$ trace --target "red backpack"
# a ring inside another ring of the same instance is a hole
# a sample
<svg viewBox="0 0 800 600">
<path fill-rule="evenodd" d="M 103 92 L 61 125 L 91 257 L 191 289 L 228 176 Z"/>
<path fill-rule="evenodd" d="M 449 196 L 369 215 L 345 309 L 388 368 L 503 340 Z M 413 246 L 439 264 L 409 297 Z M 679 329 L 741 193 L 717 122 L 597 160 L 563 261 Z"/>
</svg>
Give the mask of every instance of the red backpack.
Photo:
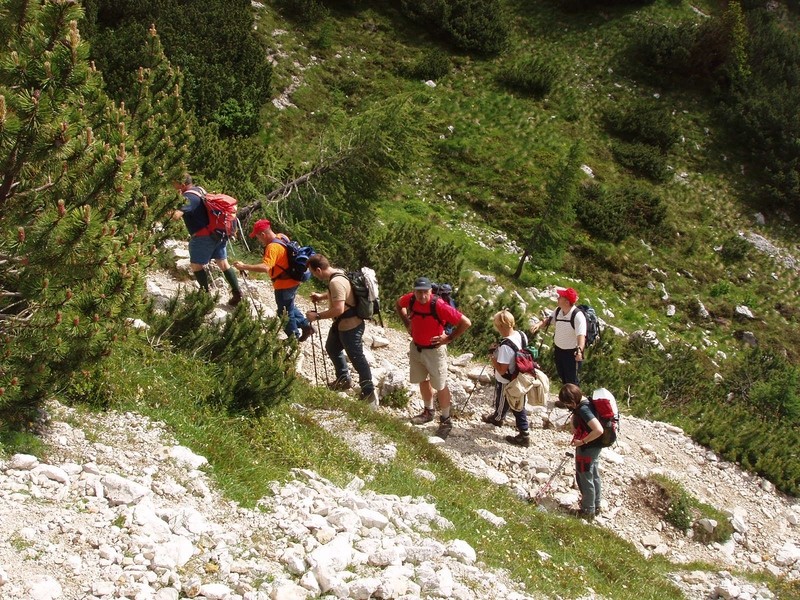
<svg viewBox="0 0 800 600">
<path fill-rule="evenodd" d="M 588 399 L 592 411 L 597 417 L 604 429 L 603 435 L 597 444 L 602 447 L 608 447 L 612 445 L 616 442 L 619 428 L 620 416 L 617 404 L 615 398 L 611 392 L 605 388 L 599 388 L 594 391 L 591 398 Z"/>
<path fill-rule="evenodd" d="M 205 208 L 208 218 L 208 225 L 197 233 L 210 235 L 220 239 L 234 238 L 237 215 L 237 199 L 225 194 L 217 193 L 207 193 L 201 186 L 196 186 L 183 193 L 193 193 L 199 196 Z"/>
</svg>

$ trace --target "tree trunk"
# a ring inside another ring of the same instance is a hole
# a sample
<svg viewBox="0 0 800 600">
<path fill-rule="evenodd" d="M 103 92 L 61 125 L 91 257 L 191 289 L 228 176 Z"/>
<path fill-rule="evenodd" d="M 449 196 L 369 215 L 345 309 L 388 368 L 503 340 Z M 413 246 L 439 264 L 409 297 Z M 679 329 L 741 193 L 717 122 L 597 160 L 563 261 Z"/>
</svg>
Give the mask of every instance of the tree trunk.
<svg viewBox="0 0 800 600">
<path fill-rule="evenodd" d="M 519 279 L 521 275 L 524 265 L 529 255 L 528 250 L 525 250 L 519 262 L 516 270 L 512 277 L 515 279 Z"/>
</svg>

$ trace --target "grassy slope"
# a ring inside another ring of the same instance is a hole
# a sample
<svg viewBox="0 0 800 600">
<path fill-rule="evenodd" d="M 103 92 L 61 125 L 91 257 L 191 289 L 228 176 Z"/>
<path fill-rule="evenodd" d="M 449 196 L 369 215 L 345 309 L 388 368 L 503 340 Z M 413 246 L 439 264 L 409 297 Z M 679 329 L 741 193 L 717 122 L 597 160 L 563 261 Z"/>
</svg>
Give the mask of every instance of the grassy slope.
<svg viewBox="0 0 800 600">
<path fill-rule="evenodd" d="M 682 139 L 668 158 L 675 173 L 687 173 L 688 184 L 672 181 L 656 188 L 669 204 L 669 222 L 676 232 L 665 241 L 646 246 L 637 238 L 614 245 L 599 243 L 577 230 L 575 247 L 592 249 L 566 258 L 562 275 L 580 279 L 582 296 L 593 302 L 603 299 L 615 315 L 612 323 L 630 331 L 645 325 L 667 337 L 678 335 L 696 345 L 706 337 L 724 345 L 728 354 L 736 350 L 731 337 L 736 324 L 699 328 L 689 324 L 692 298 L 702 298 L 714 315 L 731 320 L 735 304 L 746 303 L 763 322 L 746 325 L 758 334 L 779 339 L 777 331 L 787 323 L 774 309 L 775 297 L 797 305 L 797 275 L 752 252 L 747 262 L 724 268 L 713 248 L 734 231 L 755 228 L 746 200 L 757 196 L 735 156 L 735 149 L 725 148 L 705 100 L 686 91 L 650 86 L 630 78 L 621 49 L 639 22 L 702 19 L 688 5 L 662 1 L 636 10 L 628 7 L 582 15 L 564 15 L 545 2 L 508 2 L 515 26 L 510 49 L 502 56 L 484 60 L 454 53 L 386 7 L 337 13 L 326 23 L 303 32 L 271 10 L 259 11 L 259 29 L 266 34 L 278 27 L 288 32 L 275 38 L 289 57 L 278 63 L 275 74 L 277 90 L 288 83 L 290 75 L 300 75 L 302 84 L 292 97 L 298 109 L 264 111 L 267 135 L 276 151 L 295 164 L 313 158 L 316 137 L 333 114 L 358 112 L 372 102 L 398 93 L 421 92 L 429 96 L 431 159 L 398 186 L 380 208 L 385 221 L 425 221 L 441 227 L 443 237 L 463 241 L 459 224 L 471 208 L 474 221 L 514 230 L 525 217 L 542 209 L 545 178 L 575 140 L 583 142 L 585 163 L 593 169 L 597 180 L 612 188 L 632 179 L 613 161 L 600 117 L 606 107 L 638 97 L 652 97 L 672 108 Z M 557 64 L 563 76 L 550 97 L 539 100 L 511 95 L 495 83 L 495 76 L 508 63 L 530 52 Z M 433 46 L 445 49 L 452 58 L 453 70 L 431 90 L 399 74 Z M 501 276 L 515 265 L 514 257 L 470 247 L 467 262 Z M 654 268 L 667 272 L 666 288 L 679 312 L 672 320 L 665 317 L 660 288 L 648 291 L 646 283 L 659 280 Z M 766 234 L 790 242 L 797 239 L 797 229 L 772 216 Z M 547 278 L 528 272 L 524 284 L 558 283 L 563 276 Z M 449 195 L 456 203 L 455 210 L 440 200 Z M 698 3 L 699 8 L 710 13 L 714 7 Z M 299 72 L 293 61 L 306 67 Z"/>
</svg>

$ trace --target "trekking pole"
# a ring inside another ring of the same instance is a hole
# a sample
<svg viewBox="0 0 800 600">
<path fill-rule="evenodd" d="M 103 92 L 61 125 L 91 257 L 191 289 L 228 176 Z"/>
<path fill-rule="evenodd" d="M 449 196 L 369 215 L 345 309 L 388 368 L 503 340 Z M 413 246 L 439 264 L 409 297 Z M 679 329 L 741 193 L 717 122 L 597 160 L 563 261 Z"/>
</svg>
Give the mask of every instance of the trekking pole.
<svg viewBox="0 0 800 600">
<path fill-rule="evenodd" d="M 574 452 L 567 451 L 562 459 L 557 466 L 555 470 L 545 484 L 539 491 L 533 499 L 528 498 L 530 503 L 538 504 L 544 495 L 550 488 L 554 480 L 562 471 L 568 460 L 574 457 Z"/>
<path fill-rule="evenodd" d="M 326 385 L 329 380 L 329 377 L 327 367 L 327 362 L 325 359 L 325 355 L 324 351 L 322 338 L 321 327 L 318 326 L 319 340 L 320 347 L 321 353 L 321 357 L 323 361 L 324 373 L 325 373 Z M 314 307 L 315 313 L 318 313 L 317 303 L 315 300 Z M 313 338 L 312 340 L 312 348 L 313 346 Z"/>
<path fill-rule="evenodd" d="M 319 386 L 318 379 L 317 366 L 316 353 L 315 346 L 312 338 L 312 345 L 311 343 L 312 351 L 313 364 L 314 372 L 314 376 L 315 386 Z"/>
<path fill-rule="evenodd" d="M 249 254 L 250 250 L 249 245 L 246 238 L 247 237 L 243 229 L 242 224 L 238 216 L 235 220 L 235 223 L 241 236 L 240 236 L 246 250 Z"/>
<path fill-rule="evenodd" d="M 547 324 L 544 331 L 541 336 L 540 342 L 537 351 L 537 358 L 541 355 L 541 351 L 544 340 L 546 336 L 546 334 L 552 321 L 550 319 Z"/>
<path fill-rule="evenodd" d="M 472 396 L 480 383 L 480 379 L 485 371 L 488 364 L 485 364 L 480 372 L 473 388 L 463 404 L 458 410 L 459 414 L 463 412 L 470 401 Z"/>
</svg>

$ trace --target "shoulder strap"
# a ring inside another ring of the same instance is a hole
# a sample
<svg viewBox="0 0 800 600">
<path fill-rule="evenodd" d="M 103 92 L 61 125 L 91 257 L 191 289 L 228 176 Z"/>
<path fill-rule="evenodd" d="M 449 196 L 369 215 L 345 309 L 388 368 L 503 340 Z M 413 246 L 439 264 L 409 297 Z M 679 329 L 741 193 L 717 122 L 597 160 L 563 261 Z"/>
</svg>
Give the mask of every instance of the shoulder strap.
<svg viewBox="0 0 800 600">
<path fill-rule="evenodd" d="M 501 341 L 500 345 L 504 345 L 510 347 L 515 353 L 519 351 L 519 349 L 515 343 L 509 338 L 505 338 Z"/>
<path fill-rule="evenodd" d="M 430 307 L 430 312 L 424 313 L 419 311 L 415 311 L 413 308 L 416 302 L 415 298 L 412 293 L 409 303 L 408 310 L 411 313 L 409 318 L 413 318 L 414 316 L 425 317 L 431 316 L 441 325 L 445 324 L 439 317 L 437 311 L 436 306 L 441 299 L 440 296 L 432 295 L 429 305 Z"/>
</svg>

